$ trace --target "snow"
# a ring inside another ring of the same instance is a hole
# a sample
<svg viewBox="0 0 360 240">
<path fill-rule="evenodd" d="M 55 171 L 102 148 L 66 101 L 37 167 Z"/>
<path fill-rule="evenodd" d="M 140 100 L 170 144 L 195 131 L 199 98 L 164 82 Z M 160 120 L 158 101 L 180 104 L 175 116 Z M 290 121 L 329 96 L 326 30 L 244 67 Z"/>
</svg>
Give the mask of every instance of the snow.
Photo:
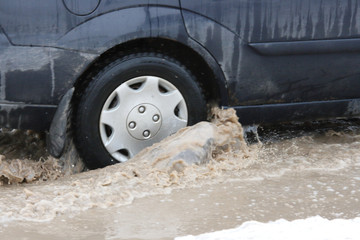
<svg viewBox="0 0 360 240">
<path fill-rule="evenodd" d="M 319 216 L 311 217 L 309 218 L 290 221 L 282 219 L 272 222 L 266 223 L 262 223 L 254 221 L 245 222 L 238 228 L 203 234 L 198 236 L 188 236 L 175 238 L 175 240 L 254 240 L 313 240 L 356 240 L 360 239 L 360 217 L 353 219 L 340 219 L 328 220 Z"/>
</svg>

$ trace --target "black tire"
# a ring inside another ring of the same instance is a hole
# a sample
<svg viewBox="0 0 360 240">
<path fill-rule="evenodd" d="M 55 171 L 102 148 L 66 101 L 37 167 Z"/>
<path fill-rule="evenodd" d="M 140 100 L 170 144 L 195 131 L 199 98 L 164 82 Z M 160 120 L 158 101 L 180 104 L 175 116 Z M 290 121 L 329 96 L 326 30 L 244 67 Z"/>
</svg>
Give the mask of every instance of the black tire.
<svg viewBox="0 0 360 240">
<path fill-rule="evenodd" d="M 105 103 L 114 90 L 124 83 L 140 76 L 155 76 L 170 82 L 182 95 L 187 107 L 187 125 L 192 125 L 198 122 L 206 119 L 206 103 L 202 91 L 195 78 L 187 68 L 174 59 L 158 53 L 145 52 L 126 56 L 113 62 L 107 66 L 94 77 L 83 91 L 76 109 L 74 121 L 75 131 L 75 142 L 81 157 L 88 168 L 93 169 L 117 163 L 120 161 L 115 160 L 104 145 L 100 131 L 101 131 L 100 117 Z M 124 121 L 118 124 L 128 124 Z M 150 140 L 149 144 L 153 144 Z"/>
</svg>

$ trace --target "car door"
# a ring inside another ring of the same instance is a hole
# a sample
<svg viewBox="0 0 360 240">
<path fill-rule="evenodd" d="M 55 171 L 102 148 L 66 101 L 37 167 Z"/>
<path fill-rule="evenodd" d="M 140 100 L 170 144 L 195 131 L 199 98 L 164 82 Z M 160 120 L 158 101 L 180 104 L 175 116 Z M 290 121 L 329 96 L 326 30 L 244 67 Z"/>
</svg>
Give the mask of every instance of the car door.
<svg viewBox="0 0 360 240">
<path fill-rule="evenodd" d="M 11 45 L 6 48 L 2 56 L 3 65 L 0 70 L 4 79 L 1 82 L 1 94 L 4 100 L 16 103 L 16 102 L 40 104 L 52 104 L 61 96 L 55 96 L 55 88 L 60 85 L 55 86 L 55 72 L 54 61 L 58 58 L 61 51 L 55 49 L 45 48 L 58 37 L 65 28 L 59 25 L 65 25 L 64 21 L 60 21 L 62 11 L 59 8 L 60 1 L 52 0 L 43 0 L 37 1 L 31 0 L 27 1 L 21 0 L 8 1 L 0 0 L 0 23 L 4 32 L 10 41 Z"/>
<path fill-rule="evenodd" d="M 8 102 L 31 104 L 41 104 L 55 106 L 60 100 L 62 96 L 72 85 L 69 79 L 72 79 L 86 66 L 85 63 L 90 62 L 95 56 L 88 55 L 84 56 L 80 52 L 68 50 L 65 47 L 57 46 L 57 41 L 60 38 L 76 25 L 86 20 L 86 16 L 78 16 L 75 14 L 84 15 L 90 12 L 96 7 L 99 0 L 92 0 L 80 5 L 78 1 L 40 0 L 14 0 L 12 1 L 0 0 L 0 24 L 11 45 L 7 46 L 1 56 L 3 64 L 0 69 L 2 80 L 0 83 L 0 91 L 2 98 Z"/>
<path fill-rule="evenodd" d="M 330 100 L 352 99 L 360 97 L 360 72 L 359 68 L 360 60 L 360 27 L 359 5 L 357 0 L 259 0 L 205 0 L 199 1 L 181 0 L 186 25 L 190 35 L 204 45 L 218 60 L 229 82 L 230 105 L 244 105 L 307 102 Z"/>
<path fill-rule="evenodd" d="M 61 36 L 64 32 L 68 31 L 68 27 L 73 20 L 69 18 L 70 14 L 65 9 L 62 2 L 57 0 L 14 0 L 12 1 L 0 0 L 0 22 L 9 38 L 14 45 L 33 46 L 45 45 L 49 46 L 51 42 L 55 42 L 55 40 Z"/>
</svg>

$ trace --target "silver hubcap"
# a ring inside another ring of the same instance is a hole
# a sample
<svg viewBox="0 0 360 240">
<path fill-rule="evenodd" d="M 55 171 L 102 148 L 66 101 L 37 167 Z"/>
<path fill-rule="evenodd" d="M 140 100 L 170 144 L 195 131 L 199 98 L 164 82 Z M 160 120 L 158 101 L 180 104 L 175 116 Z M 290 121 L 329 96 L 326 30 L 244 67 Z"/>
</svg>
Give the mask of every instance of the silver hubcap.
<svg viewBox="0 0 360 240">
<path fill-rule="evenodd" d="M 159 117 L 161 113 L 156 107 L 150 104 L 141 104 L 141 105 L 134 107 L 130 112 L 127 119 L 128 124 L 128 131 L 130 135 L 136 139 L 140 140 L 144 140 L 148 139 L 157 134 L 161 127 L 162 122 Z"/>
<path fill-rule="evenodd" d="M 179 90 L 172 84 L 166 80 L 158 77 L 150 76 L 143 76 L 135 78 L 129 80 L 117 87 L 109 96 L 103 106 L 100 117 L 99 126 L 101 139 L 105 147 L 114 159 L 123 162 L 128 160 L 144 148 L 153 144 L 174 133 L 181 128 L 186 126 L 188 121 L 187 109 L 185 101 Z"/>
</svg>

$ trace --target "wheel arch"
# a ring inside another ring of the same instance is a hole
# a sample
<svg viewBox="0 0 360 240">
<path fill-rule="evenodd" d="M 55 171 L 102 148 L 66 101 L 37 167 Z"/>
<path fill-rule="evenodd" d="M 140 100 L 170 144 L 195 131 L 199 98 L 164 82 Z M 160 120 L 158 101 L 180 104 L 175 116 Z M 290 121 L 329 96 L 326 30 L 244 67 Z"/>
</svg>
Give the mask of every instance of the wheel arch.
<svg viewBox="0 0 360 240">
<path fill-rule="evenodd" d="M 143 38 L 126 42 L 113 47 L 104 52 L 90 64 L 87 68 L 74 83 L 75 91 L 73 99 L 75 101 L 82 91 L 91 80 L 93 76 L 99 72 L 104 67 L 108 64 L 117 59 L 128 54 L 144 51 L 150 51 L 162 53 L 177 60 L 188 68 L 196 77 L 204 91 L 206 99 L 208 102 L 217 104 L 223 106 L 227 105 L 228 101 L 227 90 L 227 86 L 223 72 L 218 64 L 208 51 L 194 41 L 188 39 L 186 44 L 181 42 L 165 38 Z"/>
</svg>

